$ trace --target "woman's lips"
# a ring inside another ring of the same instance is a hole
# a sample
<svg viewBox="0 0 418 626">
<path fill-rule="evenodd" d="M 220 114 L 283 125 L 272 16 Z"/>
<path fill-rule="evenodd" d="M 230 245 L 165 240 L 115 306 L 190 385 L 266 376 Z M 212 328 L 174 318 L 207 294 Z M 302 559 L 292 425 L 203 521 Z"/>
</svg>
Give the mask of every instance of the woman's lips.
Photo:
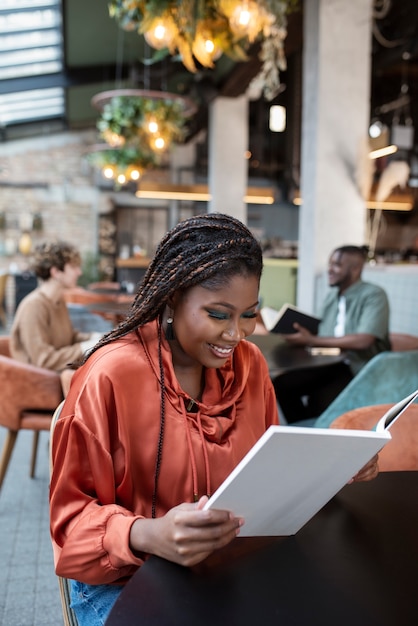
<svg viewBox="0 0 418 626">
<path fill-rule="evenodd" d="M 233 351 L 235 346 L 233 348 L 232 346 L 226 347 L 220 346 L 213 344 L 208 343 L 210 344 L 208 344 L 212 352 L 219 358 L 223 358 L 223 359 L 227 358 L 231 355 Z"/>
</svg>

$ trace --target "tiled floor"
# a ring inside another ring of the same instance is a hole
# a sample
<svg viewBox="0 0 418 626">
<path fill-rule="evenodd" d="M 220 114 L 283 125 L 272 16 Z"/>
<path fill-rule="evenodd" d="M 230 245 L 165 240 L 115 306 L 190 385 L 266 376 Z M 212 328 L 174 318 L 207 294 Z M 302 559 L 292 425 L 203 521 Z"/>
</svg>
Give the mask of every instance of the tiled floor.
<svg viewBox="0 0 418 626">
<path fill-rule="evenodd" d="M 36 474 L 34 479 L 29 478 L 29 463 L 32 441 L 32 433 L 22 431 L 18 436 L 9 467 L 0 494 L 0 626 L 61 626 L 63 622 L 58 583 L 54 572 L 52 550 L 49 533 L 48 489 L 49 483 L 49 434 L 45 432 L 40 433 Z M 110 323 L 75 306 L 69 310 L 74 326 L 83 331 L 92 331 L 105 332 L 111 328 Z M 0 426 L 0 454 L 6 435 L 6 429 Z M 10 334 L 11 318 L 6 327 L 0 326 L 0 334 Z"/>
<path fill-rule="evenodd" d="M 22 431 L 18 436 L 12 458 L 0 494 L 0 626 L 60 626 L 63 622 L 58 585 L 53 566 L 52 548 L 49 535 L 48 490 L 49 479 L 48 456 L 49 435 L 45 432 L 40 434 L 36 475 L 34 479 L 29 478 L 29 462 L 32 439 L 32 433 Z M 0 428 L 0 450 L 4 442 L 6 431 Z"/>
<path fill-rule="evenodd" d="M 0 494 L 0 626 L 61 626 L 63 622 L 58 583 L 54 572 L 52 550 L 49 534 L 48 496 L 49 476 L 49 435 L 46 431 L 40 434 L 36 475 L 34 479 L 29 478 L 29 463 L 32 441 L 32 433 L 22 431 L 18 436 L 16 444 Z M 0 451 L 5 440 L 6 432 L 5 428 L 0 428 Z M 9 329 L 0 327 L 0 334 L 6 334 Z"/>
</svg>

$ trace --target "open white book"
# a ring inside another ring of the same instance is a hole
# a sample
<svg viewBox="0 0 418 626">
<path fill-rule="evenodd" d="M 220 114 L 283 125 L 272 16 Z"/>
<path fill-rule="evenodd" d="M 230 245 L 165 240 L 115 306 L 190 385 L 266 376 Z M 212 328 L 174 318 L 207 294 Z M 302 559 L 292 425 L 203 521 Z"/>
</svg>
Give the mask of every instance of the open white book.
<svg viewBox="0 0 418 626">
<path fill-rule="evenodd" d="M 376 432 L 382 432 L 387 429 L 391 427 L 400 416 L 418 397 L 418 389 L 411 394 L 400 401 L 390 408 L 380 419 L 377 424 L 375 428 Z"/>
<path fill-rule="evenodd" d="M 418 390 L 391 408 L 382 418 L 373 431 L 283 426 L 271 426 L 264 434 L 211 497 L 204 508 L 227 509 L 246 520 L 240 532 L 240 536 L 280 536 L 293 535 L 304 525 L 392 438 L 388 428 L 418 395 Z"/>
</svg>

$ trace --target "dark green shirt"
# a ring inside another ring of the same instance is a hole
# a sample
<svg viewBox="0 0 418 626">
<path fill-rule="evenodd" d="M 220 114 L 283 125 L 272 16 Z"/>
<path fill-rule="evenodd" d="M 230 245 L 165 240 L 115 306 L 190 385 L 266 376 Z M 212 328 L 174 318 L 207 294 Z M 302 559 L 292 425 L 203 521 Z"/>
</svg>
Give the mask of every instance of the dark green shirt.
<svg viewBox="0 0 418 626">
<path fill-rule="evenodd" d="M 345 335 L 360 333 L 372 334 L 376 339 L 370 348 L 363 350 L 349 350 L 347 355 L 353 374 L 357 373 L 372 357 L 381 352 L 390 350 L 389 329 L 389 305 L 387 295 L 382 288 L 374 284 L 364 282 L 360 280 L 348 288 L 343 294 L 346 301 L 345 328 Z M 337 318 L 339 295 L 338 288 L 331 288 L 324 301 L 318 335 L 323 336 L 334 336 L 334 330 Z"/>
</svg>

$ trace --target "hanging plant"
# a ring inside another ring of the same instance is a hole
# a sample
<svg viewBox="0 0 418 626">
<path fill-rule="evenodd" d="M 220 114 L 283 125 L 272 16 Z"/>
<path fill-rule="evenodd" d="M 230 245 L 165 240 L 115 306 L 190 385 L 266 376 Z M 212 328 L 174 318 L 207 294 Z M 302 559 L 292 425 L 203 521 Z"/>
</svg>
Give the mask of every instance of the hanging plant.
<svg viewBox="0 0 418 626">
<path fill-rule="evenodd" d="M 266 98 L 270 100 L 277 94 L 280 86 L 279 69 L 285 69 L 284 42 L 286 36 L 287 14 L 299 7 L 299 0 L 211 0 L 203 2 L 199 0 L 111 0 L 109 4 L 109 13 L 125 30 L 136 30 L 143 35 L 150 46 L 159 51 L 164 50 L 172 56 L 179 55 L 186 68 L 191 72 L 197 72 L 197 62 L 204 67 L 213 68 L 215 60 L 224 54 L 236 61 L 246 61 L 249 47 L 256 41 L 263 43 L 260 58 L 263 64 L 257 81 L 253 86 L 253 91 L 260 82 Z"/>
<path fill-rule="evenodd" d="M 148 147 L 151 151 L 155 150 L 155 137 L 164 137 L 165 148 L 169 147 L 171 143 L 183 141 L 186 133 L 184 109 L 180 102 L 163 98 L 158 99 L 130 96 L 115 96 L 103 106 L 103 110 L 97 124 L 101 137 L 110 145 L 115 147 L 132 144 L 141 144 L 143 152 Z"/>
<path fill-rule="evenodd" d="M 88 154 L 88 159 L 96 165 L 101 167 L 107 164 L 118 166 L 122 168 L 126 168 L 129 166 L 136 166 L 142 171 L 159 165 L 160 161 L 158 155 L 152 152 L 144 152 L 137 148 L 130 147 L 128 148 L 122 148 L 118 149 L 106 148 Z"/>
<path fill-rule="evenodd" d="M 92 105 L 100 111 L 97 127 L 101 137 L 107 145 L 91 148 L 88 160 L 95 166 L 101 168 L 105 177 L 115 179 L 120 186 L 131 180 L 138 180 L 144 170 L 157 167 L 161 164 L 164 155 L 173 143 L 183 141 L 186 135 L 186 121 L 196 110 L 195 104 L 187 98 L 166 92 L 134 89 L 120 89 L 96 94 L 92 99 Z"/>
</svg>

